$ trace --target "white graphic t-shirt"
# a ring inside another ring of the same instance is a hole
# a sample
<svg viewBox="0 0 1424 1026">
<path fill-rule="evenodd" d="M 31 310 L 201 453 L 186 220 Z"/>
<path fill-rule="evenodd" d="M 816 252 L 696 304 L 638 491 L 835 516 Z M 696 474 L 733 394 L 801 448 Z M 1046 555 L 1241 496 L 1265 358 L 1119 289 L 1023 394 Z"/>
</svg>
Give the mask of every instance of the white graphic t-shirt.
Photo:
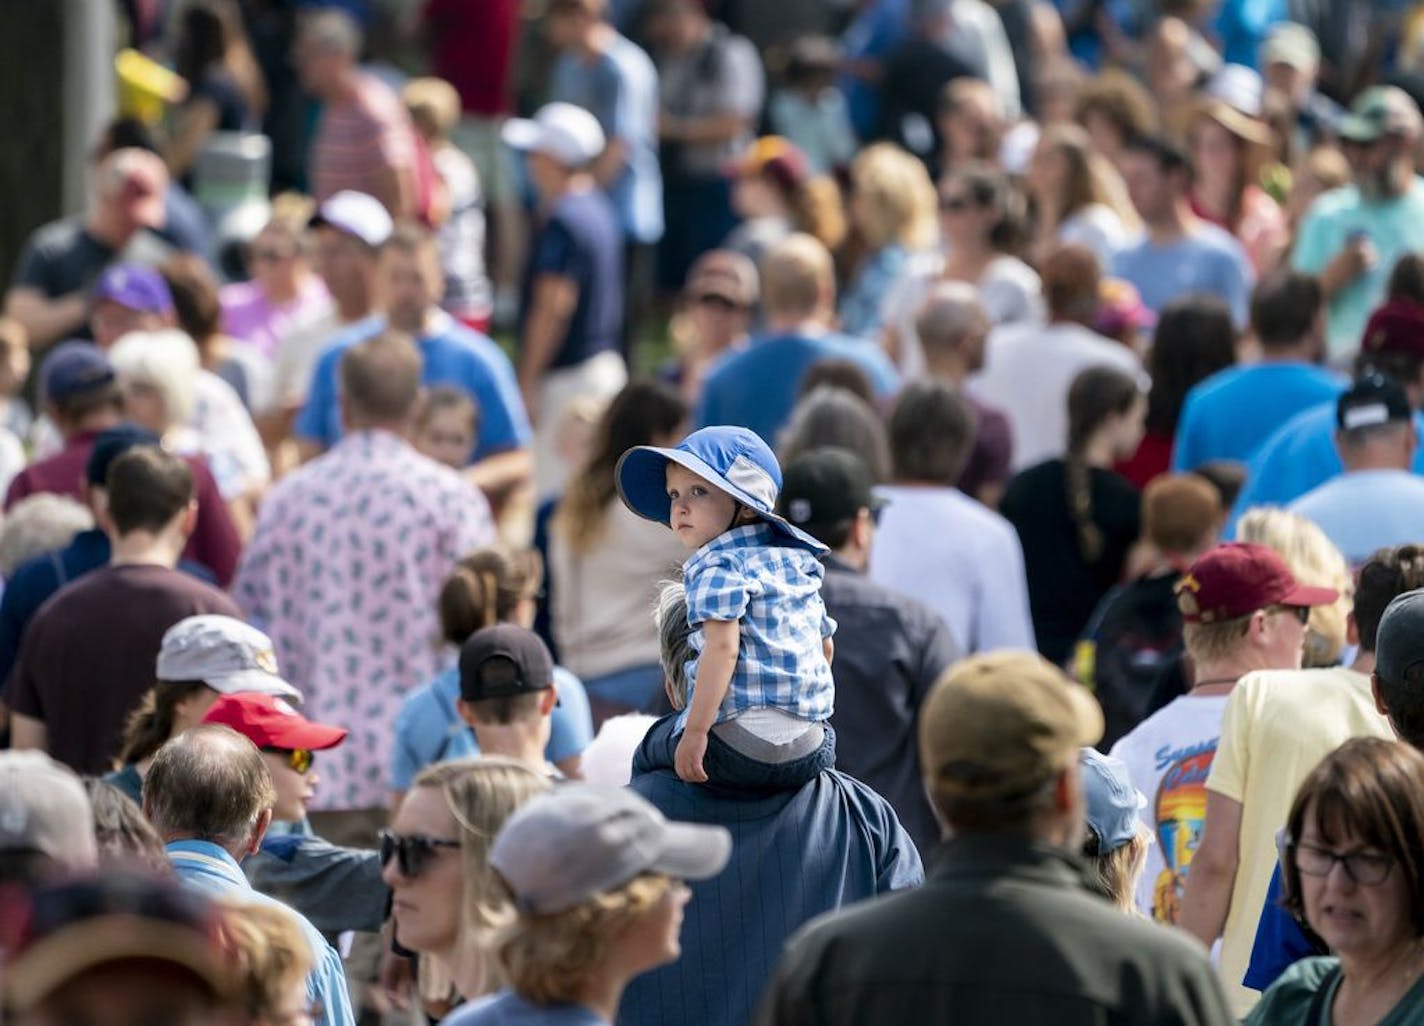
<svg viewBox="0 0 1424 1026">
<path fill-rule="evenodd" d="M 1205 817 L 1206 783 L 1220 738 L 1222 718 L 1229 695 L 1182 696 L 1152 715 L 1114 745 L 1110 754 L 1124 761 L 1137 788 L 1148 798 L 1141 819 L 1153 831 L 1156 842 L 1147 853 L 1145 870 L 1137 888 L 1137 905 L 1142 912 L 1160 922 L 1177 924 L 1189 866 L 1199 844 Z"/>
</svg>

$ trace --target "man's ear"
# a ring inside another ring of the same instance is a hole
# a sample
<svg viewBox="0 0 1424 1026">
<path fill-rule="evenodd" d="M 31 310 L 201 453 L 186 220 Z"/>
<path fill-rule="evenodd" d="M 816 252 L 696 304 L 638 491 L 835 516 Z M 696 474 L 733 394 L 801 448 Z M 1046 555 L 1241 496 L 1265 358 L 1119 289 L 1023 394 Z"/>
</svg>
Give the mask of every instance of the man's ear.
<svg viewBox="0 0 1424 1026">
<path fill-rule="evenodd" d="M 1358 647 L 1360 643 L 1358 624 L 1353 611 L 1347 614 L 1346 627 L 1347 633 L 1346 638 L 1347 644 L 1354 647 Z"/>
<path fill-rule="evenodd" d="M 539 712 L 541 717 L 547 717 L 551 715 L 553 710 L 559 699 L 557 685 L 551 683 L 551 686 L 545 689 L 540 693 Z"/>
<path fill-rule="evenodd" d="M 456 706 L 458 714 L 466 725 L 473 728 L 474 724 L 474 718 L 469 704 L 463 698 L 457 699 Z"/>
<path fill-rule="evenodd" d="M 245 854 L 250 855 L 257 853 L 259 849 L 272 820 L 273 810 L 269 808 L 260 813 L 249 838 Z"/>
<path fill-rule="evenodd" d="M 1372 673 L 1370 678 L 1372 695 L 1376 709 L 1379 714 L 1388 718 L 1390 714 L 1388 709 L 1383 699 L 1380 687 L 1378 673 Z"/>
<path fill-rule="evenodd" d="M 874 517 L 869 508 L 863 508 L 857 513 L 852 530 L 852 538 L 857 548 L 868 551 L 871 547 L 875 528 Z"/>
</svg>

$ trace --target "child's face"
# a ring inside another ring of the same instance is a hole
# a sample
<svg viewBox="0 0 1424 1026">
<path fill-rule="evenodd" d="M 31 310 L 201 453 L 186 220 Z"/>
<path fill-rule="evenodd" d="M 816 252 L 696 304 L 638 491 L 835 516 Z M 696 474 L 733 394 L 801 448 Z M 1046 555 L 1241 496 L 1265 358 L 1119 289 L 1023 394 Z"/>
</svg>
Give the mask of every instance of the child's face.
<svg viewBox="0 0 1424 1026">
<path fill-rule="evenodd" d="M 475 442 L 468 415 L 457 409 L 442 409 L 431 416 L 419 432 L 415 441 L 417 449 L 426 456 L 455 469 L 461 469 L 467 466 Z"/>
<path fill-rule="evenodd" d="M 666 469 L 666 486 L 670 501 L 670 523 L 679 540 L 690 550 L 698 549 L 730 528 L 737 508 L 734 500 L 702 478 L 677 464 L 669 462 Z"/>
</svg>

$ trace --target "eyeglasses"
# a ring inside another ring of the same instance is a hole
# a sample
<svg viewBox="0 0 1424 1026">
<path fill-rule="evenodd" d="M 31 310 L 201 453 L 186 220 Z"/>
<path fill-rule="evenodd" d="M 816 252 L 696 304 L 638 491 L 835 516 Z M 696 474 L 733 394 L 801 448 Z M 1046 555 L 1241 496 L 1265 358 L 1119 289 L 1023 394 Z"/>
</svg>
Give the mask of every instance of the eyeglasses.
<svg viewBox="0 0 1424 1026">
<path fill-rule="evenodd" d="M 292 258 L 293 254 L 288 251 L 270 248 L 254 248 L 249 255 L 252 262 L 281 262 Z"/>
<path fill-rule="evenodd" d="M 306 774 L 310 769 L 314 760 L 314 752 L 307 749 L 288 749 L 273 747 L 264 747 L 262 751 L 272 754 L 285 756 L 288 767 L 299 774 Z"/>
<path fill-rule="evenodd" d="M 1295 616 L 1299 623 L 1303 626 L 1308 624 L 1311 612 L 1311 608 L 1306 606 L 1274 606 L 1270 608 L 1271 612 L 1289 613 Z"/>
<path fill-rule="evenodd" d="M 957 212 L 971 207 L 971 200 L 965 196 L 941 196 L 939 200 L 939 209 L 943 212 Z"/>
<path fill-rule="evenodd" d="M 1357 850 L 1343 853 L 1337 853 L 1311 845 L 1296 843 L 1293 847 L 1296 868 L 1304 875 L 1321 878 L 1329 876 L 1336 862 L 1341 864 L 1347 877 L 1356 884 L 1362 886 L 1378 886 L 1387 879 L 1396 863 L 1396 859 L 1384 853 Z"/>
<path fill-rule="evenodd" d="M 400 875 L 408 879 L 419 878 L 428 868 L 440 848 L 458 849 L 461 845 L 458 840 L 434 838 L 422 835 L 400 835 L 384 829 L 380 834 L 380 863 L 384 868 L 395 857 Z"/>
</svg>

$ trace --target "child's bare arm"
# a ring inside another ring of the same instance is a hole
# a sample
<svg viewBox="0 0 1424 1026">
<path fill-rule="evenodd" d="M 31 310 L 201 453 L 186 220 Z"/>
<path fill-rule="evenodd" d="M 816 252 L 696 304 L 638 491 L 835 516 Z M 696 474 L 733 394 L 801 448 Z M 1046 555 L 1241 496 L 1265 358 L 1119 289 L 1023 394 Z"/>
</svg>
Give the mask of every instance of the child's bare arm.
<svg viewBox="0 0 1424 1026">
<path fill-rule="evenodd" d="M 676 770 L 682 779 L 692 782 L 705 782 L 707 777 L 702 765 L 709 731 L 716 721 L 717 713 L 727 693 L 735 668 L 740 646 L 740 625 L 738 621 L 709 621 L 700 624 L 704 634 L 704 644 L 700 655 L 692 699 L 682 739 L 675 754 Z"/>
<path fill-rule="evenodd" d="M 823 651 L 827 664 L 832 664 L 834 656 L 834 644 L 832 636 L 828 635 L 823 638 Z"/>
</svg>

